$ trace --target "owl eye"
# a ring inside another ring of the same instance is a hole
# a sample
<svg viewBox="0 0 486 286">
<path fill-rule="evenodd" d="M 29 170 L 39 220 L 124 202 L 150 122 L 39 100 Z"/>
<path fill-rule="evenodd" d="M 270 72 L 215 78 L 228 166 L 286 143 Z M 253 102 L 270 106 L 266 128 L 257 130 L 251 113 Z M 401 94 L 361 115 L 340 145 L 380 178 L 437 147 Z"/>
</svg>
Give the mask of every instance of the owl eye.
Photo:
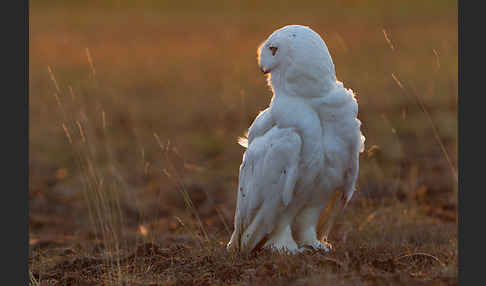
<svg viewBox="0 0 486 286">
<path fill-rule="evenodd" d="M 274 47 L 270 46 L 269 48 L 271 51 L 273 56 L 275 56 L 276 53 L 278 49 L 278 47 Z"/>
</svg>

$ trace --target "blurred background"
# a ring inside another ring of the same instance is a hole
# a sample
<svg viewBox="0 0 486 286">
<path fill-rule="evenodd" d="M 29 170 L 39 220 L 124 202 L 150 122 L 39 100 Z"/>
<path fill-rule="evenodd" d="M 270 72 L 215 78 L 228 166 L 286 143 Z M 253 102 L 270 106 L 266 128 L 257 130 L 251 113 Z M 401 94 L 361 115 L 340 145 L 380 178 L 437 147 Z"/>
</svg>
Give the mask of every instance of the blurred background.
<svg viewBox="0 0 486 286">
<path fill-rule="evenodd" d="M 405 210 L 435 225 L 450 225 L 453 231 L 457 222 L 457 136 L 458 46 L 457 2 L 448 0 L 412 1 L 344 0 L 318 1 L 148 1 L 74 1 L 30 0 L 30 130 L 30 198 L 29 202 L 31 247 L 97 239 L 120 232 L 127 240 L 148 239 L 162 241 L 164 236 L 173 233 L 184 234 L 193 225 L 197 235 L 226 242 L 232 230 L 239 167 L 244 149 L 235 142 L 243 135 L 257 114 L 269 105 L 271 93 L 256 63 L 256 49 L 274 30 L 289 24 L 309 25 L 323 37 L 333 58 L 338 79 L 357 94 L 362 131 L 366 138 L 366 150 L 361 154 L 358 187 L 345 216 L 366 217 L 374 224 L 395 227 L 404 226 L 388 218 Z M 345 218 L 337 225 L 334 239 L 338 240 L 346 223 L 352 228 L 357 226 Z"/>
</svg>

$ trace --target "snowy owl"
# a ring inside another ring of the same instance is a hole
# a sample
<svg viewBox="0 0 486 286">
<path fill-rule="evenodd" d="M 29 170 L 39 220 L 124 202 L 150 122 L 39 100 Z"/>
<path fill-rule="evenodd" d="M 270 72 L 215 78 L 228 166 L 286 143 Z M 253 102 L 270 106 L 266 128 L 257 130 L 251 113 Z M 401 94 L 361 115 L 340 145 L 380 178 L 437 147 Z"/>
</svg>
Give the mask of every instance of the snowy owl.
<svg viewBox="0 0 486 286">
<path fill-rule="evenodd" d="M 335 218 L 342 212 L 354 192 L 359 169 L 359 154 L 364 148 L 364 138 L 360 130 L 361 122 L 357 119 L 358 107 L 354 94 L 337 81 L 333 62 L 325 43 L 317 33 L 307 26 L 290 25 L 274 31 L 258 49 L 258 64 L 263 73 L 267 75 L 267 80 L 273 94 L 269 107 L 260 113 L 249 128 L 247 138 L 239 142 L 246 148 L 239 171 L 239 181 L 237 193 L 237 204 L 234 221 L 234 231 L 226 249 L 246 252 L 263 248 L 294 254 L 308 248 L 329 251 L 329 246 L 325 241 Z"/>
</svg>

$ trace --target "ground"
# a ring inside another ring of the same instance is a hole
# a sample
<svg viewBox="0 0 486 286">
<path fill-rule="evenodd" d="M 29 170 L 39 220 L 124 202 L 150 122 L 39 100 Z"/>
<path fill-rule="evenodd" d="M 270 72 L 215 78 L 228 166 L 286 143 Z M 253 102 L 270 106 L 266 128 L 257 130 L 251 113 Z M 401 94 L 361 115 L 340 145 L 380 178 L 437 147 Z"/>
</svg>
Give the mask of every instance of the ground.
<svg viewBox="0 0 486 286">
<path fill-rule="evenodd" d="M 458 81 L 457 2 L 453 1 L 321 1 L 248 2 L 187 1 L 82 1 L 31 1 L 30 28 L 29 182 L 30 244 L 29 267 L 32 285 L 315 285 L 457 285 L 457 99 Z M 286 24 L 308 24 L 323 37 L 334 60 L 338 79 L 357 94 L 362 131 L 366 138 L 366 150 L 361 156 L 357 191 L 328 238 L 334 249 L 328 253 L 310 251 L 293 256 L 259 252 L 246 255 L 226 252 L 225 247 L 232 231 L 239 167 L 244 149 L 236 143 L 259 112 L 268 105 L 271 93 L 256 63 L 256 48 L 272 31 Z"/>
</svg>

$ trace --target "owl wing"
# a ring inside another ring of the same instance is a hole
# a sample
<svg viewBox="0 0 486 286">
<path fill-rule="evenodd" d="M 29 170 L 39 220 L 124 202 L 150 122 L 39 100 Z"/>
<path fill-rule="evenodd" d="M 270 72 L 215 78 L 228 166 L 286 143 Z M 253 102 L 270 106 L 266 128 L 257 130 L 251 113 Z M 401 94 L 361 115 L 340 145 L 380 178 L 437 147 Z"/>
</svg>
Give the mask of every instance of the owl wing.
<svg viewBox="0 0 486 286">
<path fill-rule="evenodd" d="M 364 151 L 365 138 L 360 130 L 361 122 L 357 117 L 358 113 L 358 104 L 352 90 L 344 88 L 342 82 L 337 82 L 337 88 L 330 93 L 326 98 L 321 98 L 317 99 L 324 108 L 324 112 L 331 113 L 325 108 L 328 106 L 339 111 L 338 116 L 342 119 L 335 123 L 335 128 L 338 132 L 337 134 L 341 139 L 344 144 L 342 144 L 342 157 L 347 159 L 343 163 L 344 170 L 343 187 L 337 190 L 326 207 L 320 215 L 317 226 L 317 232 L 320 239 L 327 237 L 329 232 L 333 225 L 336 218 L 340 216 L 353 195 L 355 191 L 355 187 L 358 176 L 359 168 L 359 154 Z"/>
<path fill-rule="evenodd" d="M 265 236 L 273 231 L 279 216 L 292 201 L 294 188 L 299 175 L 299 166 L 301 147 L 301 139 L 298 133 L 290 128 L 281 128 L 274 126 L 261 136 L 251 137 L 251 132 L 248 148 L 244 154 L 242 163 L 240 167 L 238 191 L 234 225 L 234 231 L 227 247 L 228 249 L 244 251 L 251 251 L 264 241 Z"/>
</svg>

